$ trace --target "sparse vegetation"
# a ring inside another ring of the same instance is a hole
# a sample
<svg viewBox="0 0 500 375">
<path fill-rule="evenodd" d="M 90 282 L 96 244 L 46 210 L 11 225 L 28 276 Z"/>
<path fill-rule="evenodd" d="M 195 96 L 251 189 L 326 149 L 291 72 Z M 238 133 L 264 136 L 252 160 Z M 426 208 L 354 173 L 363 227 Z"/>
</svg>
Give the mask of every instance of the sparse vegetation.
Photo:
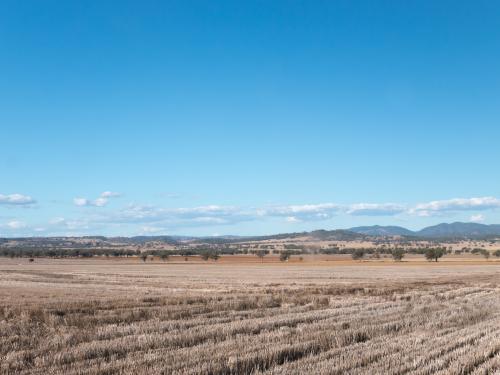
<svg viewBox="0 0 500 375">
<path fill-rule="evenodd" d="M 256 256 L 260 258 L 261 260 L 262 263 L 264 259 L 264 258 L 268 253 L 268 251 L 266 250 L 260 250 L 255 252 Z"/>
<path fill-rule="evenodd" d="M 280 252 L 280 261 L 285 262 L 289 260 L 293 253 L 292 251 L 287 250 Z"/>
<path fill-rule="evenodd" d="M 438 259 L 445 255 L 446 252 L 447 251 L 441 248 L 430 248 L 425 251 L 425 256 L 427 260 L 432 261 L 438 262 Z"/>
<path fill-rule="evenodd" d="M 352 253 L 352 259 L 355 260 L 360 260 L 364 257 L 365 253 L 365 250 L 363 249 L 355 249 Z"/>
<path fill-rule="evenodd" d="M 392 256 L 395 261 L 400 261 L 404 258 L 405 254 L 405 252 L 403 249 L 399 248 L 392 250 Z"/>
<path fill-rule="evenodd" d="M 232 267 L 166 263 L 162 268 L 148 262 L 141 266 L 131 259 L 126 265 L 106 268 L 110 261 L 46 260 L 29 266 L 4 258 L 0 264 L 0 367 L 1 374 L 175 374 L 344 374 L 495 374 L 500 372 L 500 280 L 496 266 L 451 266 L 444 261 L 435 267 L 385 265 L 370 268 L 368 261 L 347 268 L 300 265 L 269 265 L 253 269 L 239 263 Z"/>
</svg>

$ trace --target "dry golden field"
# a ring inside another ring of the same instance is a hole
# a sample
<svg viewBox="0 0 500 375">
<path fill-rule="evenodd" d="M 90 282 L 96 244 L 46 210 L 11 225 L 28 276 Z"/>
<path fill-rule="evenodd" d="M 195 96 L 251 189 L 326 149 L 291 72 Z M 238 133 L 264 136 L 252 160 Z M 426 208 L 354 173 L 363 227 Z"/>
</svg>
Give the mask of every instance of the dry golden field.
<svg viewBox="0 0 500 375">
<path fill-rule="evenodd" d="M 411 258 L 405 262 L 355 262 L 344 259 L 309 258 L 284 264 L 267 259 L 263 265 L 253 258 L 223 257 L 218 263 L 173 258 L 166 263 L 105 259 L 74 260 L 40 259 L 31 264 L 25 259 L 0 259 L 0 374 L 381 374 L 500 374 L 500 262 L 460 259 L 430 263 Z"/>
</svg>

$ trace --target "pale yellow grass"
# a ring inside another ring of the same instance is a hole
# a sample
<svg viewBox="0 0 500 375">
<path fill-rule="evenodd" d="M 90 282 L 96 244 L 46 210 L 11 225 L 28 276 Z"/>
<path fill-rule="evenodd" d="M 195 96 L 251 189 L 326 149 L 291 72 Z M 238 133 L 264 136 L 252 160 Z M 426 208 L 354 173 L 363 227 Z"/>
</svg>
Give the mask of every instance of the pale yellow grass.
<svg viewBox="0 0 500 375">
<path fill-rule="evenodd" d="M 164 263 L 158 261 L 143 263 L 136 260 L 59 260 L 37 259 L 33 264 L 23 260 L 0 258 L 0 374 L 261 374 L 497 374 L 500 370 L 500 267 L 499 262 L 470 260 L 429 263 L 419 260 L 370 262 L 354 262 L 345 258 L 333 260 L 314 258 L 287 263 L 248 263 L 252 258 L 239 257 L 219 263 L 177 259 Z"/>
</svg>

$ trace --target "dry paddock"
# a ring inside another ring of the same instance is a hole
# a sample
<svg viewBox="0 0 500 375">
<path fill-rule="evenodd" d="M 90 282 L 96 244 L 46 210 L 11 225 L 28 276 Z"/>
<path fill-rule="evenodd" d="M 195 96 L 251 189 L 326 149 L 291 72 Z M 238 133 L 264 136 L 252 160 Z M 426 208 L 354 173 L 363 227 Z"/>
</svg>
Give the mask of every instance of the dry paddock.
<svg viewBox="0 0 500 375">
<path fill-rule="evenodd" d="M 178 261 L 141 263 L 136 261 L 94 260 L 14 260 L 0 258 L 0 374 L 7 374 L 387 374 L 500 374 L 500 264 L 496 262 L 442 262 L 435 264 L 411 261 L 400 264 L 338 261 L 298 262 L 286 264 L 237 262 L 203 263 Z"/>
</svg>

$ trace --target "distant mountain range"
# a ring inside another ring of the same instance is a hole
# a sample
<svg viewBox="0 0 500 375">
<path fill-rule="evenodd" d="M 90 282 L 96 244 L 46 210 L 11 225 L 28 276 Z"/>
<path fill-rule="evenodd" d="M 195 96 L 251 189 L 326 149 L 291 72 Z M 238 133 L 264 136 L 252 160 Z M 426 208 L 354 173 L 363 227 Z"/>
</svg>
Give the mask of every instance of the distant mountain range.
<svg viewBox="0 0 500 375">
<path fill-rule="evenodd" d="M 416 232 L 414 232 L 403 227 L 397 226 L 383 226 L 376 225 L 372 226 L 364 226 L 356 227 L 348 229 L 349 231 L 370 236 L 414 236 Z"/>
<path fill-rule="evenodd" d="M 500 236 L 500 225 L 496 224 L 492 225 L 488 225 L 475 223 L 454 222 L 456 223 L 444 223 L 424 228 L 418 231 L 412 231 L 402 227 L 396 226 L 367 226 L 350 228 L 349 231 L 370 236 L 410 236 L 436 238 L 470 238 L 490 236 Z"/>
<path fill-rule="evenodd" d="M 170 237 L 166 236 L 150 237 L 134 237 L 130 239 L 138 242 L 138 238 L 142 241 L 155 239 L 160 240 L 166 240 L 168 237 L 172 242 L 185 240 L 189 240 L 202 243 L 233 243 L 247 241 L 258 241 L 302 238 L 306 237 L 314 241 L 350 241 L 367 239 L 374 236 L 383 237 L 401 236 L 404 237 L 414 237 L 422 239 L 429 238 L 471 238 L 500 236 L 500 224 L 490 225 L 475 223 L 454 222 L 456 223 L 444 223 L 424 228 L 418 231 L 413 231 L 400 226 L 379 226 L 381 225 L 355 227 L 347 229 L 325 230 L 317 230 L 309 232 L 284 233 L 271 235 L 257 236 L 227 236 L 205 237 Z"/>
<path fill-rule="evenodd" d="M 271 235 L 257 236 L 223 236 L 205 237 L 183 236 L 140 236 L 120 239 L 129 242 L 136 242 L 140 243 L 155 240 L 173 243 L 185 241 L 208 242 L 218 243 L 223 242 L 229 243 L 233 242 L 250 241 L 276 240 L 290 238 L 308 237 L 313 240 L 331 240 L 342 241 L 359 240 L 371 236 L 399 236 L 429 238 L 472 238 L 494 236 L 500 236 L 500 224 L 487 225 L 478 223 L 455 222 L 453 223 L 443 223 L 432 226 L 426 227 L 418 231 L 413 231 L 400 226 L 382 226 L 378 225 L 370 226 L 360 226 L 347 229 L 325 230 L 317 230 L 309 232 L 283 233 Z"/>
<path fill-rule="evenodd" d="M 0 247 L 17 246 L 47 248 L 86 248 L 99 247 L 114 248 L 123 246 L 134 249 L 142 246 L 162 243 L 172 246 L 182 245 L 187 243 L 200 244 L 227 244 L 254 241 L 256 242 L 274 240 L 339 241 L 373 240 L 369 237 L 402 237 L 416 240 L 437 239 L 486 239 L 494 237 L 500 237 L 500 224 L 490 225 L 475 223 L 454 222 L 456 223 L 444 223 L 424 228 L 418 231 L 414 231 L 398 226 L 379 226 L 381 225 L 355 227 L 347 229 L 325 230 L 317 230 L 309 232 L 284 233 L 271 235 L 257 236 L 220 236 L 206 237 L 184 236 L 146 236 L 124 237 L 87 236 L 75 237 L 35 237 L 13 238 L 0 238 Z"/>
</svg>

